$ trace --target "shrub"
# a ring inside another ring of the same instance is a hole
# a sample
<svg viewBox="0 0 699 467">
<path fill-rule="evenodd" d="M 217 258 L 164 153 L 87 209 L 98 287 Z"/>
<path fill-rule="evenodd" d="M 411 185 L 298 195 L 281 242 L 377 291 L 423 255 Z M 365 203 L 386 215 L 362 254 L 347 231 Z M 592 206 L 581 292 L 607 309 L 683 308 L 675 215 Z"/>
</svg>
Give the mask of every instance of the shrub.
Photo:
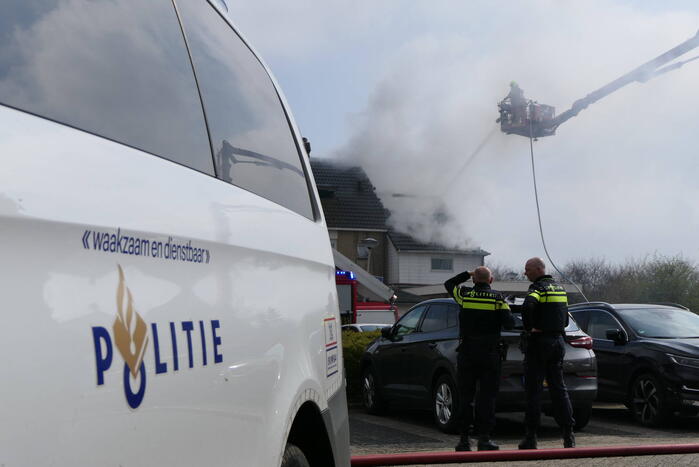
<svg viewBox="0 0 699 467">
<path fill-rule="evenodd" d="M 366 332 L 342 331 L 343 358 L 347 381 L 347 397 L 350 402 L 361 401 L 361 359 L 364 352 L 369 344 L 381 335 L 380 329 L 376 331 Z"/>
</svg>

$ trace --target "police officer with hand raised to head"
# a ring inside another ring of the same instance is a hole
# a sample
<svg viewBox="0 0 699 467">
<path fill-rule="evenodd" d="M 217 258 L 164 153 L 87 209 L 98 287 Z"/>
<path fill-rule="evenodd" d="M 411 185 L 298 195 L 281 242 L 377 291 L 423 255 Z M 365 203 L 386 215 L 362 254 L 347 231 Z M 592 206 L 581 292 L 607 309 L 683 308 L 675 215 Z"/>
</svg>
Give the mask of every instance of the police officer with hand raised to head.
<svg viewBox="0 0 699 467">
<path fill-rule="evenodd" d="M 491 289 L 492 277 L 491 271 L 482 265 L 471 272 L 463 272 L 445 282 L 445 287 L 447 291 L 461 307 L 459 314 L 460 338 L 457 361 L 457 373 L 459 396 L 459 411 L 457 416 L 460 424 L 461 438 L 455 451 L 470 451 L 469 429 L 474 419 L 474 397 L 475 399 L 475 430 L 478 436 L 477 450 L 496 450 L 500 447 L 489 439 L 495 423 L 495 401 L 499 388 L 501 364 L 500 344 L 501 340 L 501 328 L 512 329 L 514 325 L 514 320 L 509 307 L 500 293 Z M 460 286 L 471 277 L 474 283 L 473 289 Z M 481 387 L 476 395 L 477 382 Z"/>
<path fill-rule="evenodd" d="M 541 401 L 544 379 L 546 379 L 551 400 L 554 407 L 556 422 L 562 430 L 564 447 L 569 448 L 576 447 L 573 431 L 574 422 L 571 404 L 563 378 L 562 367 L 565 349 L 563 336 L 569 321 L 567 306 L 567 296 L 564 288 L 556 283 L 551 276 L 545 274 L 545 265 L 542 259 L 534 257 L 528 260 L 525 266 L 525 275 L 531 282 L 522 310 L 522 317 L 525 330 L 523 340 L 526 344 L 524 351 L 525 386 L 527 401 L 525 416 L 526 435 L 519 445 L 519 449 L 537 449 L 537 430 L 540 423 Z"/>
</svg>

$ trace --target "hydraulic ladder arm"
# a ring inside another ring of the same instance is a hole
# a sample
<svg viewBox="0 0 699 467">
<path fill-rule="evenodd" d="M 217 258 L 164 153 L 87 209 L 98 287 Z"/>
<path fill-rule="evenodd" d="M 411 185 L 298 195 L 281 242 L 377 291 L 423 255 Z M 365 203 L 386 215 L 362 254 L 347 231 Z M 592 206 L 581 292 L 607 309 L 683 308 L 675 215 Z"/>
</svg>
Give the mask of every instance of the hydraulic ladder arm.
<svg viewBox="0 0 699 467">
<path fill-rule="evenodd" d="M 507 119 L 508 106 L 503 113 L 502 101 L 499 105 L 501 116 L 499 120 L 501 124 L 501 130 L 506 133 L 513 133 L 528 137 L 538 137 L 554 135 L 558 126 L 575 116 L 590 105 L 632 82 L 645 82 L 657 76 L 676 69 L 687 63 L 699 58 L 699 56 L 660 68 L 662 66 L 699 46 L 699 30 L 694 36 L 666 52 L 574 102 L 570 108 L 557 116 L 547 119 L 530 120 L 534 107 L 546 107 L 531 101 L 526 104 L 526 112 L 527 118 L 517 125 L 512 125 L 512 119 Z"/>
</svg>

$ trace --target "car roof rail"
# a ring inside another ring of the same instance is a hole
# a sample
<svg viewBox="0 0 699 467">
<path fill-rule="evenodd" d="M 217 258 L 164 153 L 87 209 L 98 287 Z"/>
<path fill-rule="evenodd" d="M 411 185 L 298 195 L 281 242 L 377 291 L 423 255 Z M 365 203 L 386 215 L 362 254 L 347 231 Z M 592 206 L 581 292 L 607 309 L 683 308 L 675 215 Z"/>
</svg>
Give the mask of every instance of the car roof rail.
<svg viewBox="0 0 699 467">
<path fill-rule="evenodd" d="M 690 308 L 680 304 L 672 302 L 652 302 L 649 304 L 660 305 L 669 306 L 678 308 L 683 309 L 691 312 Z"/>
<path fill-rule="evenodd" d="M 569 305 L 568 308 L 579 308 L 584 307 L 595 306 L 609 309 L 613 309 L 613 305 L 607 302 L 601 301 L 592 301 L 588 302 L 582 302 Z"/>
</svg>

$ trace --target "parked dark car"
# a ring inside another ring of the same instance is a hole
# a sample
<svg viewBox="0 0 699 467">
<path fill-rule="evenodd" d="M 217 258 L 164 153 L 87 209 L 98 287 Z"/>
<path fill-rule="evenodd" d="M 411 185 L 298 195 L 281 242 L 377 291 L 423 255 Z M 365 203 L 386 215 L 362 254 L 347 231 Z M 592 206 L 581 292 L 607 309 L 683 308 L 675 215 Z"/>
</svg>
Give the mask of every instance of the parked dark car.
<svg viewBox="0 0 699 467">
<path fill-rule="evenodd" d="M 683 307 L 646 304 L 614 304 L 595 302 L 573 305 L 569 310 L 579 324 L 593 339 L 593 348 L 597 357 L 598 371 L 598 400 L 624 402 L 639 422 L 649 426 L 656 425 L 666 420 L 675 412 L 695 414 L 699 411 L 699 316 Z"/>
<path fill-rule="evenodd" d="M 451 298 L 429 300 L 418 304 L 405 313 L 393 326 L 382 329 L 382 336 L 368 346 L 361 363 L 363 400 L 365 408 L 371 413 L 380 413 L 389 405 L 428 409 L 432 411 L 436 425 L 444 432 L 456 431 L 455 415 L 459 402 L 456 387 L 456 348 L 458 344 L 458 306 Z M 565 337 L 567 343 L 564 364 L 564 377 L 573 403 L 577 429 L 581 429 L 588 423 L 597 388 L 595 355 L 591 349 L 592 341 L 571 318 Z M 497 401 L 497 411 L 524 411 L 525 403 L 523 356 L 519 348 L 522 326 L 518 305 L 511 305 L 517 324 L 517 329 L 503 332 L 503 338 L 507 346 L 507 355 L 502 367 L 502 378 Z M 548 391 L 544 391 L 543 406 L 544 412 L 550 414 L 551 408 Z"/>
</svg>

